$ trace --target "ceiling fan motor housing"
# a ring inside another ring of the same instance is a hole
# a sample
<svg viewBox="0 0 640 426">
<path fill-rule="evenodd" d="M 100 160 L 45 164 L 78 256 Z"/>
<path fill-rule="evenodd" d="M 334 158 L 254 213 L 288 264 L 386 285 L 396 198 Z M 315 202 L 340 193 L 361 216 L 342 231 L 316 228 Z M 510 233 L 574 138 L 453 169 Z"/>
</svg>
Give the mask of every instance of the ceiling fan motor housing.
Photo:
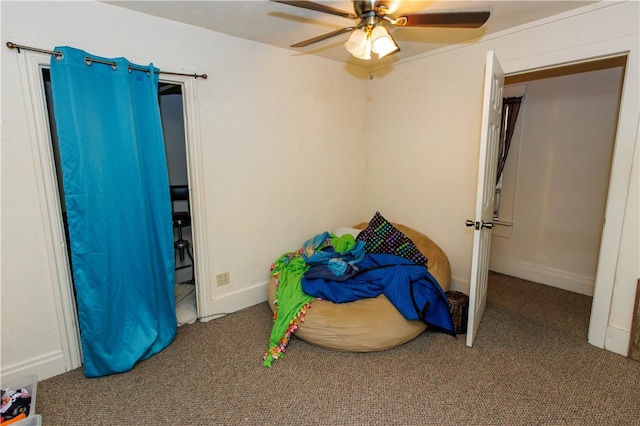
<svg viewBox="0 0 640 426">
<path fill-rule="evenodd" d="M 381 23 L 388 7 L 378 0 L 354 0 L 354 10 L 360 20 L 358 28 L 365 28 L 370 29 Z"/>
<path fill-rule="evenodd" d="M 369 11 L 374 11 L 375 9 L 375 1 L 373 0 L 354 0 L 354 10 L 356 14 L 359 18 L 360 17 L 365 13 Z"/>
</svg>

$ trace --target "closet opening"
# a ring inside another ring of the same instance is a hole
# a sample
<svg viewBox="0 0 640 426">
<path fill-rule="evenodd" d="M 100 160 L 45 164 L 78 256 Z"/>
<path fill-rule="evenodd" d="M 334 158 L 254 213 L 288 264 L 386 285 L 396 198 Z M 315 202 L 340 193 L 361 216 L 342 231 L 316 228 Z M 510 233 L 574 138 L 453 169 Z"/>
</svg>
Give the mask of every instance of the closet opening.
<svg viewBox="0 0 640 426">
<path fill-rule="evenodd" d="M 504 96 L 524 96 L 503 175 L 500 202 L 500 216 L 493 227 L 489 270 L 501 274 L 573 292 L 583 305 L 579 318 L 567 319 L 565 323 L 578 322 L 581 330 L 590 325 L 590 312 L 585 308 L 592 308 L 602 240 L 626 65 L 626 55 L 608 58 L 509 76 L 505 78 Z M 532 316 L 544 314 L 540 306 L 529 308 Z"/>
<path fill-rule="evenodd" d="M 185 188 L 188 195 L 189 185 L 186 149 L 186 132 L 184 114 L 182 85 L 177 82 L 159 82 L 158 99 L 165 142 L 165 152 L 169 175 L 169 182 L 171 187 Z M 179 325 L 194 323 L 197 319 L 197 307 L 195 273 L 195 254 L 193 250 L 193 220 L 189 217 L 188 222 L 182 218 L 179 229 L 175 220 L 173 225 L 174 239 L 176 314 Z M 57 137 L 52 100 L 50 70 L 43 66 L 42 71 L 42 81 L 44 86 L 46 109 L 51 140 L 51 148 L 55 165 L 55 172 L 60 203 L 60 212 L 64 228 L 69 269 L 72 267 L 64 192 Z M 191 208 L 188 197 L 174 201 L 175 212 L 190 212 Z M 75 297 L 75 287 L 73 283 L 73 275 L 70 270 L 72 292 Z"/>
</svg>

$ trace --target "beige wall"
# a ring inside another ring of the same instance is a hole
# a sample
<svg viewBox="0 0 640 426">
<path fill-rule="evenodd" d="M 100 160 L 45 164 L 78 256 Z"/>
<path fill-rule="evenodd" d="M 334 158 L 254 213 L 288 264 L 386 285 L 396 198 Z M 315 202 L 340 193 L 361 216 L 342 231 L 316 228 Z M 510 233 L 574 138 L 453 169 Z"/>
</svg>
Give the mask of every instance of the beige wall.
<svg viewBox="0 0 640 426">
<path fill-rule="evenodd" d="M 493 48 L 507 70 L 525 69 L 529 63 L 552 62 L 558 52 L 583 46 L 589 53 L 605 39 L 632 37 L 637 72 L 637 3 L 615 6 L 465 46 L 458 46 L 394 66 L 390 72 L 375 72 L 370 82 L 364 70 L 346 72 L 342 64 L 290 52 L 169 21 L 157 19 L 96 2 L 1 2 L 2 40 L 44 48 L 67 44 L 101 56 L 124 56 L 137 63 L 153 62 L 158 68 L 207 73 L 210 79 L 195 81 L 197 121 L 195 131 L 200 147 L 202 226 L 208 271 L 201 284 L 208 286 L 207 311 L 224 312 L 265 300 L 269 264 L 284 251 L 293 250 L 310 235 L 333 227 L 367 220 L 378 209 L 391 220 L 407 224 L 430 235 L 449 254 L 456 283 L 463 289 L 469 279 L 472 233 L 463 226 L 474 210 L 485 52 Z M 42 174 L 34 129 L 29 126 L 19 64 L 23 57 L 2 46 L 2 302 L 2 377 L 33 371 L 43 378 L 65 371 L 60 332 L 55 262 L 50 258 L 54 242 L 43 198 Z M 638 276 L 637 184 L 628 195 L 618 276 Z M 628 299 L 630 285 L 617 282 L 614 302 Z M 215 287 L 215 273 L 230 271 L 231 285 Z M 628 315 L 612 316 L 620 330 L 628 326 Z M 637 98 L 629 100 L 637 124 Z M 625 136 L 624 147 L 637 143 Z"/>
<path fill-rule="evenodd" d="M 65 371 L 61 338 L 58 327 L 56 265 L 51 256 L 50 220 L 43 202 L 42 174 L 33 129 L 29 126 L 21 82 L 26 79 L 17 68 L 25 56 L 3 46 L 6 41 L 47 49 L 66 44 L 105 57 L 123 56 L 136 63 L 152 63 L 161 69 L 209 74 L 207 80 L 195 80 L 197 123 L 195 133 L 199 141 L 201 206 L 204 213 L 200 231 L 204 234 L 199 262 L 208 268 L 199 285 L 207 286 L 209 300 L 201 300 L 210 313 L 229 312 L 256 302 L 256 292 L 265 300 L 270 263 L 283 253 L 294 249 L 315 233 L 341 225 L 363 222 L 365 149 L 361 129 L 366 127 L 366 77 L 361 70 L 346 72 L 342 64 L 310 56 L 298 56 L 289 51 L 139 14 L 98 2 L 1 2 L 2 22 L 2 237 L 2 375 L 17 374 L 23 371 L 35 372 L 42 378 Z M 231 284 L 221 287 L 215 286 L 215 273 L 229 271 Z"/>
<path fill-rule="evenodd" d="M 367 214 L 379 210 L 391 220 L 406 223 L 431 236 L 447 253 L 452 265 L 453 287 L 463 291 L 469 290 L 473 231 L 464 226 L 465 219 L 473 219 L 477 178 L 483 78 L 487 51 L 494 50 L 508 75 L 628 51 L 629 59 L 607 209 L 608 213 L 604 246 L 607 250 L 602 254 L 595 294 L 600 303 L 594 305 L 592 324 L 599 324 L 589 340 L 622 354 L 628 341 L 635 283 L 640 272 L 638 264 L 637 199 L 638 193 L 629 190 L 629 178 L 637 178 L 637 154 L 633 154 L 638 136 L 638 2 L 615 3 L 605 2 L 582 10 L 579 14 L 541 21 L 510 31 L 486 37 L 472 44 L 452 46 L 394 65 L 392 69 L 374 70 L 369 90 L 370 130 L 366 204 Z M 636 164 L 634 174 L 630 176 L 631 164 Z M 616 305 L 610 305 L 612 295 Z"/>
</svg>

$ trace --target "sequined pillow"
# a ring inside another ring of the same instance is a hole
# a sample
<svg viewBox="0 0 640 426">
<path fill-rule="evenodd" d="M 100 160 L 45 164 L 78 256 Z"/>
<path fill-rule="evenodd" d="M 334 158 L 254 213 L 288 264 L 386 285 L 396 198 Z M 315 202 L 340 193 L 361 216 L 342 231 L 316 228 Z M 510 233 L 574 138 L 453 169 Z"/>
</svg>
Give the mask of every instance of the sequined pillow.
<svg viewBox="0 0 640 426">
<path fill-rule="evenodd" d="M 378 212 L 376 213 L 366 228 L 357 236 L 356 241 L 365 241 L 365 252 L 369 253 L 390 254 L 406 258 L 418 264 L 426 264 L 428 260 L 419 250 L 415 244 L 408 237 L 389 222 Z"/>
</svg>

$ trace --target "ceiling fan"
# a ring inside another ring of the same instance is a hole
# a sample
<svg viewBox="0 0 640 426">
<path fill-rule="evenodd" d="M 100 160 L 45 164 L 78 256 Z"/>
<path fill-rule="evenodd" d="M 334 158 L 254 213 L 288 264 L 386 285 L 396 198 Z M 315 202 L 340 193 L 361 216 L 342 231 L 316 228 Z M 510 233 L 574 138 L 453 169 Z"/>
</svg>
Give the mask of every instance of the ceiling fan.
<svg viewBox="0 0 640 426">
<path fill-rule="evenodd" d="M 354 12 L 343 11 L 326 5 L 310 1 L 300 1 L 270 0 L 275 2 L 352 19 L 360 20 L 357 24 L 343 28 L 309 39 L 291 45 L 291 47 L 304 47 L 345 33 L 353 32 L 345 45 L 346 50 L 358 59 L 370 60 L 372 52 L 378 54 L 379 59 L 387 55 L 399 52 L 400 48 L 384 25 L 386 24 L 399 27 L 437 27 L 460 28 L 479 28 L 487 21 L 490 15 L 489 11 L 463 12 L 423 13 L 392 17 L 393 9 L 398 2 L 397 0 L 353 0 Z"/>
</svg>

